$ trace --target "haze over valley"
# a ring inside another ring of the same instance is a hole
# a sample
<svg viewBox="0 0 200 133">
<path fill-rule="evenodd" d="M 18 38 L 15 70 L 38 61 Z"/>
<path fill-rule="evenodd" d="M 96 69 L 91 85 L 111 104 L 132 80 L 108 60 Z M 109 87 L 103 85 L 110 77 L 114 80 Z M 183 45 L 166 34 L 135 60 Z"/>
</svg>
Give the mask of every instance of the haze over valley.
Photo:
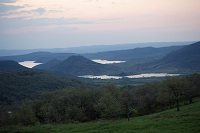
<svg viewBox="0 0 200 133">
<path fill-rule="evenodd" d="M 199 57 L 199 42 L 187 45 L 184 44 L 178 46 L 158 47 L 160 48 L 149 47 L 137 48 L 124 50 L 108 51 L 93 53 L 82 54 L 72 53 L 62 53 L 42 52 L 28 53 L 30 54 L 11 56 L 1 56 L 0 59 L 3 60 L 13 60 L 17 62 L 22 66 L 36 70 L 43 70 L 52 72 L 56 73 L 60 75 L 70 76 L 70 75 L 84 78 L 110 79 L 132 78 L 165 77 L 172 76 L 176 76 L 184 74 L 189 74 L 199 70 L 199 61 L 195 60 Z M 177 56 L 171 56 L 175 54 Z"/>
</svg>

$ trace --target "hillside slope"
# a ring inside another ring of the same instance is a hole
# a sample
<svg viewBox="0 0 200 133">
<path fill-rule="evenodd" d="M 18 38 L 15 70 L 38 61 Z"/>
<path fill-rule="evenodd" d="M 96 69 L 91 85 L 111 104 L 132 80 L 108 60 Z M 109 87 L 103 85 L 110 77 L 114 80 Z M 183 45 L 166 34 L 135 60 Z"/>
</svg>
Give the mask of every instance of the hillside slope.
<svg viewBox="0 0 200 133">
<path fill-rule="evenodd" d="M 57 65 L 63 61 L 61 61 L 56 59 L 52 59 L 54 60 L 51 60 L 43 64 L 38 65 L 33 68 L 36 69 L 47 70 L 51 70 L 55 65 Z"/>
<path fill-rule="evenodd" d="M 43 72 L 26 70 L 24 71 L 18 71 L 4 72 L 0 72 L 0 105 L 10 105 L 14 103 L 15 102 L 27 99 L 30 99 L 35 97 L 43 92 L 46 92 L 64 88 L 67 87 L 83 87 L 87 85 L 83 83 L 78 80 L 67 78 L 60 77 L 55 75 Z"/>
<path fill-rule="evenodd" d="M 182 48 L 184 46 L 171 46 L 169 47 L 165 47 L 157 48 L 151 47 L 139 48 L 124 50 L 110 51 L 106 52 L 102 52 L 91 54 L 83 54 L 84 57 L 91 59 L 97 59 L 114 60 L 123 60 L 127 61 L 135 59 L 150 58 L 160 58 L 166 55 L 166 54 L 171 52 Z"/>
<path fill-rule="evenodd" d="M 0 59 L 0 71 L 4 71 L 17 70 L 27 70 L 29 69 L 21 65 L 14 61 L 10 60 L 3 60 L 1 61 Z"/>
<path fill-rule="evenodd" d="M 105 65 L 94 62 L 82 56 L 72 56 L 51 68 L 51 72 L 52 71 L 59 73 L 65 74 L 69 74 L 77 76 L 86 75 L 97 75 L 110 74 L 120 70 L 116 67 L 111 65 Z"/>
<path fill-rule="evenodd" d="M 131 70 L 135 72 L 160 72 L 183 73 L 187 73 L 196 72 L 200 70 L 200 42 L 196 42 L 198 43 L 191 44 L 184 47 L 178 50 L 172 52 L 166 55 L 166 56 L 159 60 L 154 61 L 147 63 L 140 64 L 133 66 L 132 66 Z"/>
<path fill-rule="evenodd" d="M 182 68 L 184 68 L 194 70 L 200 70 L 200 42 L 199 42 L 186 46 L 183 48 L 177 51 L 172 52 L 166 56 L 162 59 L 161 63 L 170 64 L 175 67 Z"/>
<path fill-rule="evenodd" d="M 192 104 L 181 107 L 181 111 L 177 112 L 173 109 L 158 113 L 139 117 L 134 117 L 129 121 L 125 120 L 127 119 L 121 120 L 100 121 L 85 123 L 77 124 L 49 125 L 39 125 L 24 127 L 20 126 L 9 128 L 11 127 L 7 127 L 0 129 L 0 131 L 5 132 L 18 132 L 25 133 L 29 132 L 34 133 L 63 133 L 67 131 L 69 133 L 79 132 L 84 133 L 112 133 L 110 132 L 119 133 L 181 133 L 199 133 L 200 129 L 200 103 L 199 99 Z"/>
<path fill-rule="evenodd" d="M 70 56 L 75 55 L 74 53 L 58 53 L 42 52 L 36 52 L 32 53 L 23 55 L 13 56 L 4 56 L 0 57 L 0 60 L 14 60 L 18 62 L 25 61 L 35 61 L 40 63 L 44 63 L 54 59 L 63 60 L 64 60 Z"/>
</svg>

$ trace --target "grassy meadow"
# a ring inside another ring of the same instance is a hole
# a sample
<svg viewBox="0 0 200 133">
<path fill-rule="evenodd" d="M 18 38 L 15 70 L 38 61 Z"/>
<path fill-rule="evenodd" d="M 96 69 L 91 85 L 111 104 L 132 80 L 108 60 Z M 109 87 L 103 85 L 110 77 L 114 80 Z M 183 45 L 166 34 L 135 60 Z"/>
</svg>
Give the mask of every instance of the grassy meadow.
<svg viewBox="0 0 200 133">
<path fill-rule="evenodd" d="M 87 123 L 71 124 L 54 125 L 50 124 L 44 125 L 26 126 L 28 127 L 21 126 L 1 127 L 0 132 L 3 133 L 8 133 L 6 132 L 15 133 L 77 133 L 113 133 L 111 132 L 118 133 L 172 133 L 199 133 L 200 131 L 200 99 L 196 99 L 193 104 L 183 106 L 181 107 L 181 111 L 177 112 L 175 108 L 162 112 L 154 114 L 143 116 L 138 117 L 134 117 L 129 121 L 126 120 L 128 119 L 117 120 L 103 121 L 105 120 L 100 121 L 96 121 Z"/>
</svg>

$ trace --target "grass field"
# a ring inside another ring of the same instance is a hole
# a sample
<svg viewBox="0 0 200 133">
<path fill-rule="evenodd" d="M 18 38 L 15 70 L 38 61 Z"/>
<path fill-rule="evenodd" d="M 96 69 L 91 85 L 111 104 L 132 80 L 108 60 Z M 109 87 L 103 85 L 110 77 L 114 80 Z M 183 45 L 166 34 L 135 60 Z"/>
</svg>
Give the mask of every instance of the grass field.
<svg viewBox="0 0 200 133">
<path fill-rule="evenodd" d="M 200 133 L 200 99 L 196 99 L 193 104 L 188 105 L 180 107 L 181 111 L 177 112 L 176 109 L 173 109 L 158 113 L 144 116 L 131 118 L 130 122 L 125 119 L 121 120 L 103 121 L 84 123 L 79 124 L 55 125 L 40 125 L 24 127 L 17 126 L 7 127 L 1 127 L 0 132 L 3 133 L 8 133 L 6 132 L 15 133 L 113 133 L 111 132 L 118 133 Z"/>
</svg>

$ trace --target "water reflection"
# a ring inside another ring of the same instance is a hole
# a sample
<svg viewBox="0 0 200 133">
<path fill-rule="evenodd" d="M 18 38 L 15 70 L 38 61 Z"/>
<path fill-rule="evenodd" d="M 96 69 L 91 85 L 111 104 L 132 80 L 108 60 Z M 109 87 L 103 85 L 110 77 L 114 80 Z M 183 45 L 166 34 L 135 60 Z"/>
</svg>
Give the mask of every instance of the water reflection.
<svg viewBox="0 0 200 133">
<path fill-rule="evenodd" d="M 111 61 L 98 59 L 94 59 L 96 60 L 92 60 L 92 61 L 102 64 L 114 64 L 125 63 L 127 61 Z"/>
<path fill-rule="evenodd" d="M 43 63 L 37 63 L 34 61 L 25 61 L 21 62 L 18 62 L 19 64 L 28 68 L 33 68 L 33 67 L 41 64 Z"/>
<path fill-rule="evenodd" d="M 106 75 L 96 76 L 91 75 L 79 76 L 79 77 L 83 78 L 98 79 L 114 79 L 129 78 L 144 78 L 159 77 L 169 77 L 174 76 L 178 76 L 181 74 L 174 74 L 160 73 L 149 73 L 147 74 L 133 75 L 122 77 L 124 76 L 110 76 Z"/>
</svg>

